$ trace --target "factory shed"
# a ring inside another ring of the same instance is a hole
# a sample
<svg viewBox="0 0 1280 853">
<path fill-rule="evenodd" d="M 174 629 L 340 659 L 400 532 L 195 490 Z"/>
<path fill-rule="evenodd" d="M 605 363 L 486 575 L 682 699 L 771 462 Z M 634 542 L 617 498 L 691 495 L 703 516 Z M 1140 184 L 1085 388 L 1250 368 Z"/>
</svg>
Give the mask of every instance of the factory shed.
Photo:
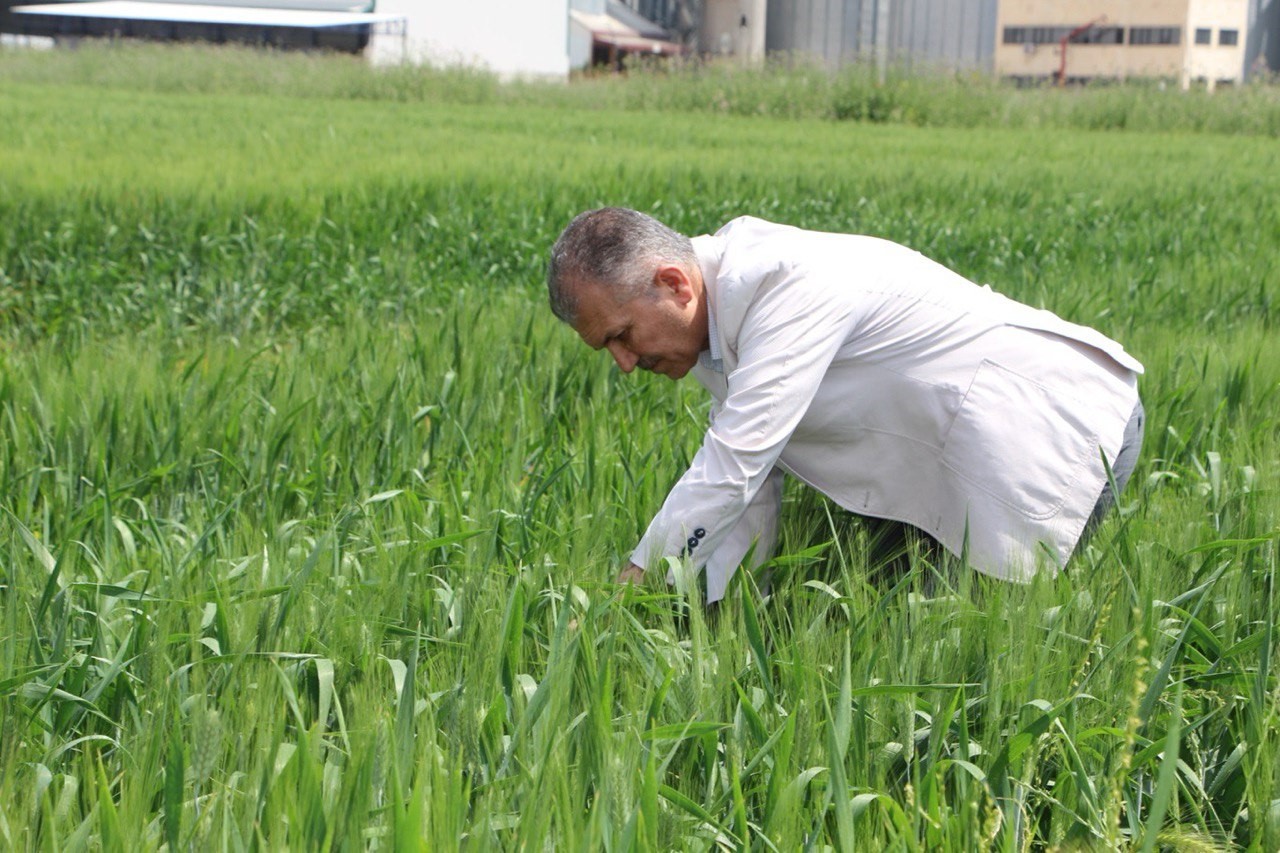
<svg viewBox="0 0 1280 853">
<path fill-rule="evenodd" d="M 233 42 L 282 47 L 313 47 L 352 51 L 362 50 L 373 33 L 404 34 L 404 16 L 328 8 L 271 8 L 228 3 L 201 5 L 133 0 L 101 0 L 97 2 L 58 3 L 12 7 L 13 30 L 22 35 L 67 38 L 101 36 L 167 41 L 198 40 L 218 43 Z"/>
</svg>

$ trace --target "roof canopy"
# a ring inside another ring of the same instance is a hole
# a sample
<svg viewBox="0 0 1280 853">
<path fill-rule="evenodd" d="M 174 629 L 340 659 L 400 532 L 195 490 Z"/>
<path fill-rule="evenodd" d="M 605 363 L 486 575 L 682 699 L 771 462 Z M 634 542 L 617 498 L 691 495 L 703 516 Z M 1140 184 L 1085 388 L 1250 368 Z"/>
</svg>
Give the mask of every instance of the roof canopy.
<svg viewBox="0 0 1280 853">
<path fill-rule="evenodd" d="M 608 14 L 594 14 L 571 9 L 570 15 L 575 22 L 591 33 L 593 42 L 626 51 L 667 55 L 676 55 L 684 52 L 684 46 L 674 41 L 648 36 L 631 26 Z"/>
<path fill-rule="evenodd" d="M 35 15 L 87 19 L 154 22 L 272 28 L 325 29 L 345 28 L 361 28 L 379 24 L 403 26 L 405 19 L 403 15 L 270 8 L 222 5 L 191 5 L 179 3 L 143 2 L 136 0 L 103 0 L 99 2 L 63 3 L 12 7 L 11 12 L 16 15 Z"/>
</svg>

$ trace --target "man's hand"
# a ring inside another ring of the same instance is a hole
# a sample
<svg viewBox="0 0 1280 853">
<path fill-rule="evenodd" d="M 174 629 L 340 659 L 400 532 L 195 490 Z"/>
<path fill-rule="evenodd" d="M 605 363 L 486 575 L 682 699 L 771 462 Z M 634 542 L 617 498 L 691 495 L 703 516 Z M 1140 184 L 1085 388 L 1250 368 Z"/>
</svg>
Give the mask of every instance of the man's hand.
<svg viewBox="0 0 1280 853">
<path fill-rule="evenodd" d="M 629 565 L 620 572 L 616 580 L 617 584 L 638 584 L 642 583 L 645 575 L 645 570 L 641 567 L 631 562 Z"/>
</svg>

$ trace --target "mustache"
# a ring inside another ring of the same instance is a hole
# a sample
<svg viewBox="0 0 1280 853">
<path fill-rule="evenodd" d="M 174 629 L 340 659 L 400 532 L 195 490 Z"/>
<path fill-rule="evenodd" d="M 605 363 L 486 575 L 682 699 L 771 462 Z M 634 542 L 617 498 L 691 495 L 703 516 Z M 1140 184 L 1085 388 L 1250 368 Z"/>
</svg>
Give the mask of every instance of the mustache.
<svg viewBox="0 0 1280 853">
<path fill-rule="evenodd" d="M 652 372 L 658 361 L 658 359 L 653 357 L 647 357 L 639 360 L 637 363 L 639 367 L 647 371 Z"/>
</svg>

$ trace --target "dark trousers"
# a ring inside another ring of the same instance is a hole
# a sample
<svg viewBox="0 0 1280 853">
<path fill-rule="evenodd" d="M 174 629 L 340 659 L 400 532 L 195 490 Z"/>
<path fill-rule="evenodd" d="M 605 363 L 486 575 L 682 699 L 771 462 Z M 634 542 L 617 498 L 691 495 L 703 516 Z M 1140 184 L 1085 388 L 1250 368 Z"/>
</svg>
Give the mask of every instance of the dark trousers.
<svg viewBox="0 0 1280 853">
<path fill-rule="evenodd" d="M 1121 447 L 1114 462 L 1110 467 L 1115 486 L 1114 492 L 1110 482 L 1105 485 L 1085 526 L 1081 541 L 1092 533 L 1118 499 L 1134 470 L 1142 447 L 1145 418 L 1144 409 L 1140 401 L 1136 405 L 1125 430 Z"/>
</svg>

